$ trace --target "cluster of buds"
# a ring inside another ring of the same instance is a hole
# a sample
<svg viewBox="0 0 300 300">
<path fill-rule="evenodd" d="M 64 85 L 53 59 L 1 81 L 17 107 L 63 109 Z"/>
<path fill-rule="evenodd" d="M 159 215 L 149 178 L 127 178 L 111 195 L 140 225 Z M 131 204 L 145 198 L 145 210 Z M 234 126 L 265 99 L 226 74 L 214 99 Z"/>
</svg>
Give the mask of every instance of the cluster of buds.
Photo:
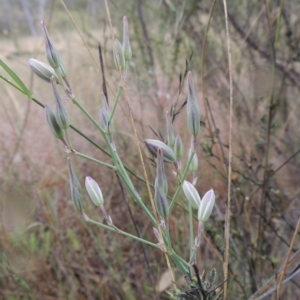
<svg viewBox="0 0 300 300">
<path fill-rule="evenodd" d="M 197 235 L 195 239 L 195 246 L 199 248 L 202 233 L 204 229 L 204 224 L 208 219 L 210 216 L 214 206 L 215 202 L 215 194 L 212 188 L 203 196 L 202 201 L 201 199 L 198 192 L 194 186 L 194 185 L 187 181 L 184 181 L 183 186 L 183 191 L 188 201 L 194 209 L 198 210 L 197 219 L 198 217 L 198 231 Z"/>
<path fill-rule="evenodd" d="M 191 205 L 193 208 L 198 210 L 198 221 L 205 222 L 207 221 L 210 216 L 215 203 L 215 194 L 212 188 L 203 196 L 202 201 L 201 199 L 198 192 L 192 183 L 188 182 L 189 181 L 184 181 L 183 186 L 183 191 L 188 201 Z"/>
<path fill-rule="evenodd" d="M 68 145 L 67 133 L 66 131 L 70 125 L 70 118 L 68 113 L 63 103 L 58 91 L 57 84 L 61 84 L 62 85 L 66 84 L 69 95 L 71 90 L 69 84 L 67 80 L 67 72 L 65 66 L 52 42 L 46 27 L 42 20 L 41 26 L 45 42 L 46 55 L 49 65 L 36 59 L 30 58 L 28 62 L 32 70 L 37 76 L 46 81 L 51 83 L 53 89 L 56 108 L 54 112 L 50 106 L 45 105 L 46 119 L 50 129 L 54 136 L 59 139 L 62 140 L 66 147 L 70 149 L 70 145 Z"/>
<path fill-rule="evenodd" d="M 46 27 L 42 20 L 41 25 L 45 43 L 46 57 L 49 65 L 41 61 L 32 58 L 28 61 L 30 67 L 35 74 L 42 79 L 48 82 L 50 82 L 52 76 L 54 76 L 56 82 L 62 85 L 66 84 L 67 88 L 71 89 L 67 80 L 67 72 L 66 68 L 55 47 L 50 37 Z"/>
</svg>

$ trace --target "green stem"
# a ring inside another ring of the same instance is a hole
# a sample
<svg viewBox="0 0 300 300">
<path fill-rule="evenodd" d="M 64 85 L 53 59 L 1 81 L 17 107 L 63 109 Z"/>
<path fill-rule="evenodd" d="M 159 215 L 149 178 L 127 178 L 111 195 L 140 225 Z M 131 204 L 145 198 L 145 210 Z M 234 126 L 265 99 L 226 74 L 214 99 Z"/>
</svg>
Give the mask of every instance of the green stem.
<svg viewBox="0 0 300 300">
<path fill-rule="evenodd" d="M 114 165 L 107 164 L 94 158 L 79 152 L 75 151 L 74 154 L 75 155 L 89 160 L 94 162 L 111 169 L 116 170 L 117 170 L 117 167 L 113 166 Z"/>
<path fill-rule="evenodd" d="M 169 210 L 170 214 L 173 207 L 176 202 L 178 196 L 181 189 L 182 184 L 184 181 L 187 175 L 189 168 L 190 165 L 192 161 L 193 157 L 195 153 L 196 152 L 192 152 L 187 165 L 184 171 L 182 177 L 181 175 L 180 181 L 177 188 L 170 205 Z"/>
<path fill-rule="evenodd" d="M 190 262 L 192 259 L 193 253 L 194 239 L 194 234 L 193 217 L 192 207 L 190 203 L 190 202 L 188 203 L 189 221 L 190 238 Z"/>
<path fill-rule="evenodd" d="M 68 127 L 65 131 L 64 129 L 65 134 L 66 142 L 68 146 L 69 149 L 72 149 L 72 146 L 70 136 L 68 131 Z"/>
<path fill-rule="evenodd" d="M 120 96 L 123 88 L 122 86 L 119 86 L 116 96 L 114 103 L 113 108 L 111 112 L 109 120 L 109 125 L 111 122 L 111 121 L 113 118 L 117 105 L 119 101 Z"/>
<path fill-rule="evenodd" d="M 151 242 L 138 237 L 130 234 L 119 229 L 115 226 L 109 226 L 98 222 L 88 218 L 87 221 L 88 222 L 98 226 L 106 229 L 123 235 L 130 238 L 148 245 L 153 247 L 155 248 L 159 248 L 159 246 L 158 245 Z"/>
</svg>

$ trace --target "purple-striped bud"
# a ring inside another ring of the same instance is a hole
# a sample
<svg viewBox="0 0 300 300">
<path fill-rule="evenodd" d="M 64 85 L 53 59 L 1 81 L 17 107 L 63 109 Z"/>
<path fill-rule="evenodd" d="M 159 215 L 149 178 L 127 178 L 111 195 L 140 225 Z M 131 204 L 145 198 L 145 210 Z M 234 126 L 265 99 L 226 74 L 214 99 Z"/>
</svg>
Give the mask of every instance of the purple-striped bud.
<svg viewBox="0 0 300 300">
<path fill-rule="evenodd" d="M 122 46 L 125 60 L 128 61 L 130 61 L 132 58 L 132 52 L 130 44 L 129 35 L 128 25 L 128 21 L 126 16 L 124 16 L 123 19 L 123 39 Z"/>
<path fill-rule="evenodd" d="M 64 135 L 63 130 L 58 124 L 54 113 L 51 107 L 46 104 L 45 106 L 45 110 L 46 118 L 48 125 L 52 133 L 56 138 L 64 140 Z"/>
<path fill-rule="evenodd" d="M 47 64 L 38 60 L 31 58 L 28 61 L 30 67 L 33 72 L 39 77 L 44 80 L 48 82 L 50 82 L 51 77 L 52 77 L 53 75 L 58 83 L 58 78 L 53 68 Z"/>
<path fill-rule="evenodd" d="M 198 166 L 198 158 L 197 153 L 192 149 L 194 148 L 190 148 L 189 150 L 189 154 L 188 159 L 190 160 L 192 153 L 193 155 L 191 162 L 189 166 L 189 171 L 195 172 L 196 170 L 197 172 Z"/>
<path fill-rule="evenodd" d="M 158 149 L 161 148 L 163 151 L 163 157 L 164 161 L 168 163 L 172 163 L 176 162 L 176 158 L 174 153 L 172 149 L 167 145 L 161 141 L 157 140 L 149 139 L 145 139 L 147 140 L 144 140 L 146 146 L 151 154 L 156 157 Z"/>
<path fill-rule="evenodd" d="M 111 130 L 111 124 L 109 124 L 110 114 L 110 113 L 106 97 L 105 96 L 103 92 L 102 94 L 102 106 L 100 107 L 99 116 L 100 120 L 100 124 L 101 128 L 105 131 L 108 131 L 108 126 Z"/>
<path fill-rule="evenodd" d="M 60 59 L 59 55 L 52 42 L 50 38 L 49 34 L 45 25 L 43 21 L 41 21 L 42 32 L 43 32 L 45 42 L 46 54 L 47 59 L 50 65 L 55 69 L 57 69 L 60 65 Z"/>
<path fill-rule="evenodd" d="M 75 207 L 78 211 L 82 212 L 83 210 L 83 206 L 82 189 L 78 179 L 74 170 L 69 157 L 67 159 L 69 174 L 70 185 L 71 193 L 72 200 Z"/>
<path fill-rule="evenodd" d="M 187 118 L 188 126 L 190 133 L 194 136 L 195 136 L 199 133 L 200 129 L 200 111 L 198 102 L 196 94 L 193 80 L 191 71 L 188 74 L 188 89 L 187 110 Z"/>
<path fill-rule="evenodd" d="M 51 79 L 51 81 L 52 87 L 54 92 L 56 108 L 56 114 L 55 112 L 56 119 L 58 124 L 61 128 L 66 129 L 70 126 L 70 118 L 68 113 L 66 109 L 58 92 L 57 85 L 55 80 L 53 76 Z"/>
<path fill-rule="evenodd" d="M 174 147 L 175 139 L 175 135 L 172 122 L 172 118 L 170 114 L 171 113 L 167 113 L 167 118 L 166 116 L 167 124 L 167 141 L 168 147 L 169 145 L 172 149 Z"/>
<path fill-rule="evenodd" d="M 206 222 L 209 217 L 210 216 L 215 203 L 215 195 L 213 189 L 211 189 L 205 194 L 201 201 L 198 211 L 198 220 L 204 222 Z"/>
<path fill-rule="evenodd" d="M 113 52 L 114 62 L 117 69 L 120 70 L 118 69 L 124 70 L 126 65 L 123 49 L 121 44 L 119 40 L 117 39 L 116 38 L 114 45 Z"/>
<path fill-rule="evenodd" d="M 186 181 L 185 180 L 182 186 L 183 190 L 183 191 L 188 201 L 194 209 L 198 209 L 200 205 L 201 200 L 199 195 L 196 189 L 190 182 Z"/>
<path fill-rule="evenodd" d="M 158 213 L 162 219 L 167 219 L 169 212 L 169 204 L 166 195 L 162 189 L 158 187 L 158 188 L 155 189 L 155 193 L 154 198 L 156 209 Z"/>
<path fill-rule="evenodd" d="M 102 193 L 100 188 L 96 181 L 92 178 L 88 176 L 85 180 L 85 186 L 88 193 L 91 199 L 95 206 L 98 206 L 103 205 L 104 202 Z"/>
<path fill-rule="evenodd" d="M 179 135 L 177 135 L 175 141 L 174 146 L 174 150 L 175 156 L 177 161 L 179 161 L 182 156 L 183 152 L 183 146 L 182 141 Z"/>
<path fill-rule="evenodd" d="M 157 171 L 155 181 L 155 188 L 161 188 L 161 189 L 167 196 L 168 190 L 168 184 L 164 168 L 163 153 L 162 149 L 160 148 L 159 147 L 157 154 Z"/>
</svg>

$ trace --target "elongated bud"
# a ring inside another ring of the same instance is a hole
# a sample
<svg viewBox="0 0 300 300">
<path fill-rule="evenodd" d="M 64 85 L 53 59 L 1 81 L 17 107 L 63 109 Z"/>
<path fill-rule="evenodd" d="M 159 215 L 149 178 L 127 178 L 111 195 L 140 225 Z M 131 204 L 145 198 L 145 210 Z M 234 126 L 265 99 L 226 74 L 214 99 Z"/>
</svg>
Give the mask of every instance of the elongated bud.
<svg viewBox="0 0 300 300">
<path fill-rule="evenodd" d="M 60 65 L 60 59 L 59 55 L 52 42 L 50 38 L 49 34 L 45 25 L 43 21 L 41 21 L 42 32 L 43 32 L 45 42 L 46 54 L 47 59 L 50 65 L 55 69 L 57 69 Z"/>
<path fill-rule="evenodd" d="M 102 193 L 100 188 L 96 181 L 92 178 L 88 176 L 87 176 L 85 180 L 85 186 L 88 193 L 91 199 L 95 206 L 99 206 L 103 204 L 104 202 Z"/>
<path fill-rule="evenodd" d="M 52 77 L 51 80 L 52 87 L 54 92 L 56 107 L 56 114 L 55 112 L 56 119 L 58 124 L 61 128 L 66 129 L 70 126 L 70 118 L 68 113 L 62 101 L 57 89 L 57 85 L 55 81 L 54 77 Z"/>
<path fill-rule="evenodd" d="M 48 82 L 50 82 L 51 77 L 54 76 L 57 82 L 59 81 L 57 76 L 53 68 L 47 64 L 38 60 L 31 58 L 28 61 L 30 67 L 33 72 L 39 77 L 44 80 Z"/>
<path fill-rule="evenodd" d="M 167 124 L 167 141 L 168 147 L 169 145 L 172 149 L 174 147 L 175 139 L 175 135 L 172 122 L 172 118 L 170 114 L 171 113 L 167 113 L 167 118 L 166 116 Z"/>
<path fill-rule="evenodd" d="M 215 203 L 215 195 L 213 189 L 211 189 L 205 194 L 201 201 L 198 211 L 198 220 L 204 222 L 206 222 L 209 217 L 210 216 Z"/>
<path fill-rule="evenodd" d="M 128 21 L 126 16 L 124 16 L 123 19 L 123 39 L 122 46 L 124 54 L 125 59 L 126 61 L 130 61 L 132 58 L 132 52 L 130 44 L 129 35 L 128 25 Z"/>
<path fill-rule="evenodd" d="M 193 157 L 189 166 L 189 171 L 195 172 L 196 170 L 197 172 L 198 166 L 198 158 L 197 153 L 192 149 L 194 148 L 190 148 L 189 150 L 189 154 L 188 159 L 190 160 L 192 154 L 194 153 Z"/>
<path fill-rule="evenodd" d="M 116 38 L 113 50 L 114 60 L 116 68 L 119 70 L 119 67 L 122 70 L 124 70 L 126 65 L 125 60 L 123 49 L 121 44 L 119 40 L 117 39 Z"/>
<path fill-rule="evenodd" d="M 61 75 L 63 79 L 66 79 L 67 75 L 67 70 L 64 63 L 59 56 L 59 70 Z"/>
<path fill-rule="evenodd" d="M 183 150 L 183 146 L 182 141 L 179 135 L 177 135 L 175 141 L 174 147 L 174 151 L 176 159 L 176 160 L 180 160 L 181 156 L 182 158 Z"/>
<path fill-rule="evenodd" d="M 82 212 L 83 210 L 83 204 L 82 199 L 83 201 L 82 194 L 82 190 L 81 186 L 73 169 L 70 158 L 68 157 L 67 159 L 69 174 L 70 185 L 71 193 L 72 200 L 75 207 L 78 211 Z"/>
<path fill-rule="evenodd" d="M 63 139 L 64 138 L 64 134 L 62 129 L 58 124 L 56 120 L 55 114 L 54 113 L 51 107 L 46 104 L 45 106 L 45 110 L 46 118 L 47 122 L 52 133 L 55 137 L 59 139 Z"/>
<path fill-rule="evenodd" d="M 200 129 L 200 111 L 198 102 L 196 94 L 193 80 L 191 72 L 189 72 L 188 75 L 188 89 L 187 110 L 187 118 L 188 126 L 189 130 L 193 136 L 195 136 L 199 133 Z"/>
<path fill-rule="evenodd" d="M 161 188 L 161 189 L 167 196 L 168 190 L 168 184 L 164 168 L 163 154 L 163 150 L 160 148 L 159 147 L 157 154 L 157 171 L 155 181 L 155 188 Z"/>
<path fill-rule="evenodd" d="M 100 124 L 101 128 L 105 131 L 108 131 L 108 127 L 112 127 L 110 123 L 109 125 L 110 113 L 110 112 L 106 98 L 103 92 L 102 94 L 102 105 L 100 108 L 99 114 L 100 120 Z"/>
<path fill-rule="evenodd" d="M 183 187 L 183 191 L 188 201 L 194 209 L 198 209 L 201 201 L 200 197 L 196 189 L 190 182 L 186 181 L 185 180 L 182 186 Z"/>
<path fill-rule="evenodd" d="M 163 157 L 164 161 L 168 163 L 172 163 L 176 162 L 176 158 L 173 150 L 167 145 L 161 141 L 157 140 L 149 139 L 145 139 L 147 140 L 144 140 L 146 146 L 151 154 L 156 157 L 158 149 L 161 148 L 163 151 Z"/>
<path fill-rule="evenodd" d="M 202 221 L 199 221 L 198 224 L 198 229 L 197 234 L 195 238 L 195 246 L 198 247 L 200 246 L 201 238 L 204 231 L 204 225 Z"/>
<path fill-rule="evenodd" d="M 158 188 L 155 189 L 155 193 L 154 197 L 156 209 L 158 213 L 162 219 L 167 219 L 169 212 L 169 204 L 166 195 L 162 190 L 162 189 L 158 187 Z"/>
</svg>

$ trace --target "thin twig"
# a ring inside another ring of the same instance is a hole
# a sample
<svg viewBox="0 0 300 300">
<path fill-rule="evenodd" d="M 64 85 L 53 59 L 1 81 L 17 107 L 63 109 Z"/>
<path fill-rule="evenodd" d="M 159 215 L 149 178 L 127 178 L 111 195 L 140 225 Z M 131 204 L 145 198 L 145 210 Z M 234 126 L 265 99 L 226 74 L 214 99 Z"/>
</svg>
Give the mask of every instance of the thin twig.
<svg viewBox="0 0 300 300">
<path fill-rule="evenodd" d="M 205 114 L 208 125 L 208 127 L 210 135 L 210 136 L 214 137 L 213 136 L 212 130 L 208 114 L 208 108 L 206 100 L 205 102 L 206 97 L 205 93 L 204 74 L 204 69 L 205 71 L 204 64 L 205 54 L 206 48 L 206 44 L 207 36 L 210 24 L 210 23 L 214 9 L 215 8 L 216 0 L 214 0 L 212 4 L 211 9 L 209 14 L 209 18 L 206 26 L 204 35 L 203 40 L 202 52 L 201 57 L 201 83 L 202 93 L 205 104 Z"/>
<path fill-rule="evenodd" d="M 228 198 L 226 210 L 225 229 L 225 248 L 223 268 L 224 274 L 224 281 L 225 279 L 224 288 L 223 295 L 224 295 L 223 299 L 226 300 L 227 296 L 228 274 L 229 253 L 230 239 L 230 228 L 231 208 L 230 210 L 231 202 L 231 184 L 232 162 L 232 146 L 233 124 L 233 82 L 232 65 L 231 52 L 230 39 L 228 19 L 227 5 L 227 1 L 223 0 L 224 11 L 226 31 L 227 41 L 228 64 L 229 72 L 229 78 L 230 100 L 230 105 L 229 128 L 229 143 L 228 166 Z"/>
<path fill-rule="evenodd" d="M 104 64 L 103 60 L 102 49 L 100 42 L 99 42 L 98 46 L 99 58 L 101 70 L 102 76 L 102 86 L 103 92 L 106 98 L 107 102 L 107 104 L 109 103 L 108 98 L 107 88 L 105 74 Z"/>
<path fill-rule="evenodd" d="M 300 217 L 297 224 L 297 225 L 292 238 L 291 242 L 286 259 L 284 264 L 282 273 L 281 274 L 277 288 L 277 293 L 276 300 L 278 300 L 280 299 L 281 289 L 282 284 L 284 276 L 285 276 L 288 264 L 293 247 L 299 230 L 300 228 Z"/>
</svg>

